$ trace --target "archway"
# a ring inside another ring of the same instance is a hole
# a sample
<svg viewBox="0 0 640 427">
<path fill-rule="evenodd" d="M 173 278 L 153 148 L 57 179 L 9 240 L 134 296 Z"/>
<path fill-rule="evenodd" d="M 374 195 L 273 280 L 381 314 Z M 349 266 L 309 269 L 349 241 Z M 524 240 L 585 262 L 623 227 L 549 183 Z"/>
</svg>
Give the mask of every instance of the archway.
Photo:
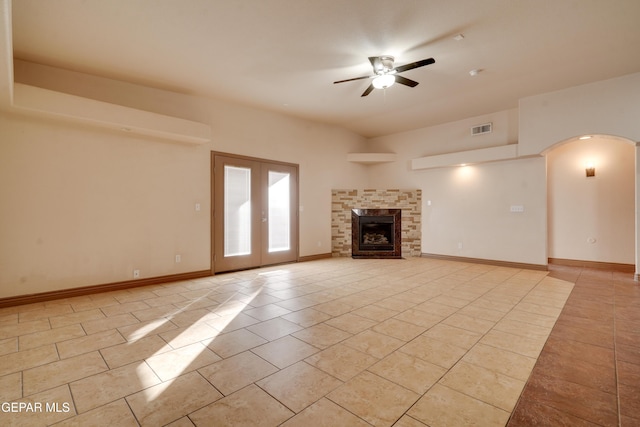
<svg viewBox="0 0 640 427">
<path fill-rule="evenodd" d="M 549 262 L 573 265 L 599 266 L 637 273 L 637 258 L 636 177 L 636 144 L 627 139 L 609 135 L 584 135 L 568 139 L 555 144 L 544 152 L 547 164 L 547 246 Z"/>
</svg>

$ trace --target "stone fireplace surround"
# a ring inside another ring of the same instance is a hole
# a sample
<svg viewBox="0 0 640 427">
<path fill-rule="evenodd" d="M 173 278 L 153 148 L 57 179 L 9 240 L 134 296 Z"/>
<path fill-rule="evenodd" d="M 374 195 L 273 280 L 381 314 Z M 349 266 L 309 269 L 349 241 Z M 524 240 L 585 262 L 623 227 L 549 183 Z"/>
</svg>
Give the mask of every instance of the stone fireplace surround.
<svg viewBox="0 0 640 427">
<path fill-rule="evenodd" d="M 371 189 L 350 189 L 348 190 L 332 190 L 332 255 L 350 257 L 352 245 L 351 214 L 351 209 L 402 209 L 402 228 L 401 232 L 402 246 L 402 257 L 419 257 L 421 253 L 421 189 L 410 190 L 390 189 L 383 190 Z"/>
</svg>

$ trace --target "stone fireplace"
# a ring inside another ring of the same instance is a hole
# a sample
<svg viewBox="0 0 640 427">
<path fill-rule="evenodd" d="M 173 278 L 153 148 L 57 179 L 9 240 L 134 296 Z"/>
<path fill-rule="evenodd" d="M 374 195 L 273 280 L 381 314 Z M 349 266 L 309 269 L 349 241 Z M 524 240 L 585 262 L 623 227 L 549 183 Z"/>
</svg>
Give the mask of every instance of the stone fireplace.
<svg viewBox="0 0 640 427">
<path fill-rule="evenodd" d="M 352 232 L 352 209 L 368 210 L 383 209 L 400 211 L 400 256 L 410 256 L 419 257 L 421 253 L 421 189 L 409 190 L 392 189 L 384 190 L 366 189 L 362 190 L 354 189 L 350 190 L 332 190 L 332 256 L 352 256 L 353 237 Z M 383 244 L 382 241 L 373 240 L 374 244 Z M 382 234 L 374 232 L 373 234 Z"/>
<path fill-rule="evenodd" d="M 401 258 L 401 209 L 352 209 L 352 258 Z"/>
</svg>

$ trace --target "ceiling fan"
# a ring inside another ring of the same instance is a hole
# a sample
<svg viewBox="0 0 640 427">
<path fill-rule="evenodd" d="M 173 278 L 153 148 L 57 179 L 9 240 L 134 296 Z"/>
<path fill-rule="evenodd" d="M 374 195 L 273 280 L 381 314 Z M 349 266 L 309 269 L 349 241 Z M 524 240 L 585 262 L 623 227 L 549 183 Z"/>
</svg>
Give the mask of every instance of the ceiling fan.
<svg viewBox="0 0 640 427">
<path fill-rule="evenodd" d="M 335 81 L 334 84 L 341 83 L 363 79 L 372 78 L 372 82 L 361 96 L 363 97 L 368 95 L 375 89 L 385 89 L 396 83 L 402 84 L 411 87 L 416 87 L 419 83 L 415 81 L 399 75 L 398 74 L 406 71 L 435 63 L 434 59 L 430 58 L 407 64 L 400 66 L 394 68 L 394 56 L 386 56 L 368 57 L 373 69 L 375 75 L 359 77 L 343 80 Z"/>
</svg>

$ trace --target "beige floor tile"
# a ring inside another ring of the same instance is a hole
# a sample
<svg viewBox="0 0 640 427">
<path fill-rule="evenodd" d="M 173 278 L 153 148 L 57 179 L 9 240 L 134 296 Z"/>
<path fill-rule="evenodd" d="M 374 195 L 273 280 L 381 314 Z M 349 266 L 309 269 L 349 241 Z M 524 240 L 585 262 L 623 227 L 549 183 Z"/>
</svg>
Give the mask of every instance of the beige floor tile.
<svg viewBox="0 0 640 427">
<path fill-rule="evenodd" d="M 195 427 L 195 424 L 186 416 L 181 418 L 177 420 L 166 425 L 165 427 Z"/>
<path fill-rule="evenodd" d="M 285 422 L 281 427 L 370 427 L 370 424 L 361 419 L 327 399 L 323 398 L 306 408 L 294 417 Z"/>
<path fill-rule="evenodd" d="M 429 300 L 415 306 L 414 309 L 424 311 L 433 315 L 441 316 L 442 319 L 451 315 L 461 309 L 459 308 L 444 304 L 437 303 L 432 300 Z"/>
<path fill-rule="evenodd" d="M 153 320 L 154 321 L 164 317 L 168 319 L 181 311 L 174 305 L 171 304 L 163 306 L 156 306 L 146 309 L 138 310 L 131 313 L 133 315 L 142 322 Z"/>
<path fill-rule="evenodd" d="M 481 319 L 473 317 L 458 313 L 455 313 L 442 321 L 443 324 L 456 327 L 462 329 L 483 334 L 489 331 L 495 324 L 495 322 Z"/>
<path fill-rule="evenodd" d="M 190 308 L 189 310 L 183 310 L 170 317 L 171 322 L 179 327 L 188 327 L 199 323 L 203 323 L 214 320 L 220 317 L 216 314 L 211 312 L 205 308 L 201 308 L 195 309 Z"/>
<path fill-rule="evenodd" d="M 177 303 L 188 301 L 186 298 L 178 294 L 173 294 L 169 295 L 159 296 L 142 300 L 147 304 L 152 307 L 159 307 L 166 306 Z"/>
<path fill-rule="evenodd" d="M 362 352 L 342 344 L 336 344 L 312 356 L 308 357 L 305 361 L 310 364 L 343 381 L 347 381 L 378 361 L 380 359 Z"/>
<path fill-rule="evenodd" d="M 69 391 L 68 385 L 63 385 L 33 395 L 18 401 L 33 405 L 34 412 L 0 413 L 0 419 L 3 426 L 14 426 L 18 427 L 27 426 L 47 426 L 73 417 L 76 413 L 73 400 Z M 35 410 L 38 406 L 39 405 L 40 410 Z"/>
<path fill-rule="evenodd" d="M 176 349 L 182 347 L 203 341 L 209 342 L 219 335 L 219 331 L 205 323 L 200 324 L 195 324 L 191 326 L 174 329 L 160 334 L 161 337 L 172 347 Z"/>
<path fill-rule="evenodd" d="M 86 311 L 76 312 L 64 315 L 52 317 L 49 318 L 49 321 L 52 328 L 59 328 L 88 321 L 100 319 L 104 319 L 106 317 L 101 310 L 97 309 L 94 309 Z"/>
<path fill-rule="evenodd" d="M 467 349 L 444 342 L 422 335 L 399 349 L 402 352 L 419 358 L 444 368 L 449 369 L 462 358 L 467 351 Z"/>
<path fill-rule="evenodd" d="M 51 317 L 63 315 L 73 313 L 72 305 L 66 304 L 57 304 L 45 308 L 23 312 L 19 313 L 19 320 L 21 323 L 43 319 Z M 2 323 L 0 320 L 0 324 Z"/>
<path fill-rule="evenodd" d="M 481 307 L 474 305 L 476 303 L 472 303 L 460 309 L 457 313 L 469 316 L 478 319 L 489 320 L 487 321 L 497 322 L 505 316 L 505 313 L 500 311 Z"/>
<path fill-rule="evenodd" d="M 19 346 L 20 350 L 25 350 L 74 338 L 87 336 L 84 329 L 78 324 L 63 327 L 51 329 L 26 335 L 19 336 Z"/>
<path fill-rule="evenodd" d="M 305 328 L 315 325 L 331 318 L 331 316 L 327 314 L 317 310 L 310 308 L 299 310 L 283 316 L 282 317 L 287 320 L 296 323 Z"/>
<path fill-rule="evenodd" d="M 444 375 L 448 371 L 446 369 L 405 353 L 399 352 L 395 352 L 367 369 L 367 370 L 419 394 L 423 394 Z"/>
<path fill-rule="evenodd" d="M 316 295 L 315 297 L 312 295 L 306 295 L 288 299 L 279 301 L 275 304 L 281 307 L 290 311 L 302 310 L 327 301 L 327 299 Z"/>
<path fill-rule="evenodd" d="M 417 304 L 416 302 L 406 301 L 398 298 L 392 297 L 388 297 L 374 303 L 374 305 L 396 311 L 401 312 L 405 311 L 416 306 Z"/>
<path fill-rule="evenodd" d="M 557 318 L 562 310 L 556 307 L 551 307 L 543 305 L 521 302 L 515 307 L 519 310 L 536 314 L 546 316 L 553 318 Z"/>
<path fill-rule="evenodd" d="M 460 426 L 499 427 L 505 426 L 509 417 L 510 413 L 441 385 L 436 384 L 408 411 L 408 415 L 421 421 L 431 427 Z"/>
<path fill-rule="evenodd" d="M 0 376 L 25 370 L 50 363 L 59 360 L 58 352 L 54 344 L 23 351 L 10 353 L 6 355 L 0 356 Z"/>
<path fill-rule="evenodd" d="M 150 320 L 135 324 L 117 328 L 126 340 L 130 342 L 134 342 L 148 336 L 151 336 L 179 328 L 167 319 L 160 317 L 162 318 Z"/>
<path fill-rule="evenodd" d="M 529 357 L 510 351 L 493 347 L 478 343 L 463 357 L 463 361 L 497 372 L 522 381 L 527 381 L 536 362 L 535 358 Z"/>
<path fill-rule="evenodd" d="M 293 336 L 306 342 L 318 348 L 323 349 L 340 342 L 352 336 L 353 335 L 323 323 L 321 324 L 315 325 L 292 334 Z"/>
<path fill-rule="evenodd" d="M 133 342 L 129 342 L 101 349 L 100 352 L 110 368 L 112 369 L 138 361 L 140 362 L 152 356 L 173 350 L 168 344 L 157 335 L 152 335 Z"/>
<path fill-rule="evenodd" d="M 316 368 L 304 362 L 299 362 L 255 383 L 266 391 L 272 396 L 296 413 L 302 410 L 339 386 L 344 383 L 339 380 Z"/>
<path fill-rule="evenodd" d="M 121 303 L 117 305 L 110 306 L 101 308 L 101 311 L 108 317 L 129 313 L 150 308 L 149 305 L 141 301 L 132 301 L 134 302 Z"/>
<path fill-rule="evenodd" d="M 468 349 L 472 347 L 483 335 L 483 334 L 440 323 L 427 331 L 422 335 L 434 339 Z"/>
<path fill-rule="evenodd" d="M 409 309 L 395 316 L 393 318 L 425 328 L 430 328 L 443 320 L 444 316 L 437 314 L 428 313 L 428 312 L 415 309 Z"/>
<path fill-rule="evenodd" d="M 372 327 L 376 325 L 378 322 L 351 313 L 347 313 L 340 316 L 332 318 L 324 323 L 352 334 L 356 334 Z"/>
<path fill-rule="evenodd" d="M 110 330 L 98 333 L 64 341 L 56 344 L 61 359 L 67 358 L 113 346 L 122 343 L 126 341 L 117 330 Z"/>
<path fill-rule="evenodd" d="M 181 418 L 222 398 L 221 394 L 208 382 L 195 371 L 149 388 L 127 397 L 126 399 L 142 426 L 161 426 Z"/>
<path fill-rule="evenodd" d="M 202 343 L 196 343 L 152 356 L 146 359 L 147 363 L 162 381 L 166 381 L 188 372 L 193 371 L 221 360 L 220 357 L 213 352 Z"/>
<path fill-rule="evenodd" d="M 505 318 L 497 323 L 494 329 L 498 331 L 506 332 L 512 334 L 530 338 L 541 338 L 546 339 L 551 331 L 552 327 L 543 327 L 515 320 L 510 320 Z"/>
<path fill-rule="evenodd" d="M 392 318 L 384 321 L 372 328 L 373 331 L 387 335 L 401 340 L 407 342 L 422 334 L 427 328 L 403 321 L 396 318 Z"/>
<path fill-rule="evenodd" d="M 510 413 L 513 409 L 525 385 L 525 381 L 518 380 L 485 368 L 461 361 L 452 368 L 438 383 L 509 412 Z"/>
<path fill-rule="evenodd" d="M 160 383 L 160 380 L 150 367 L 142 361 L 141 363 L 134 363 L 73 382 L 70 385 L 78 413 L 83 413 Z"/>
<path fill-rule="evenodd" d="M 292 336 L 288 335 L 284 337 L 252 349 L 251 351 L 281 369 L 293 364 L 319 351 L 316 347 L 310 345 Z"/>
<path fill-rule="evenodd" d="M 1 340 L 0 341 L 0 356 L 7 355 L 5 354 L 13 353 L 18 351 L 18 337 L 12 337 L 14 338 L 9 338 Z"/>
<path fill-rule="evenodd" d="M 36 393 L 49 389 L 108 370 L 108 368 L 98 351 L 89 353 L 58 361 L 24 371 L 23 374 L 23 391 L 25 396 L 29 396 Z"/>
<path fill-rule="evenodd" d="M 139 427 L 134 415 L 123 398 L 116 401 L 100 407 L 57 424 L 56 427 L 100 427 L 104 426 L 133 427 Z"/>
<path fill-rule="evenodd" d="M 394 427 L 428 427 L 427 425 L 407 415 L 404 415 L 399 419 L 397 423 L 394 424 Z"/>
<path fill-rule="evenodd" d="M 264 338 L 269 341 L 272 341 L 300 330 L 304 328 L 294 323 L 281 318 L 277 318 L 269 320 L 247 327 L 246 329 Z"/>
<path fill-rule="evenodd" d="M 119 301 L 114 298 L 107 293 L 102 294 L 97 294 L 74 298 L 71 304 L 75 312 L 86 311 L 109 306 L 119 304 Z"/>
<path fill-rule="evenodd" d="M 226 358 L 261 345 L 267 342 L 265 339 L 245 329 L 240 329 L 238 330 L 216 336 L 214 340 L 208 344 L 208 347 L 221 357 Z"/>
<path fill-rule="evenodd" d="M 250 351 L 246 351 L 209 365 L 200 369 L 199 372 L 221 392 L 226 396 L 244 387 L 268 376 L 278 371 L 276 367 Z"/>
<path fill-rule="evenodd" d="M 519 304 L 515 309 L 508 313 L 504 318 L 506 320 L 513 320 L 521 322 L 533 324 L 549 330 L 553 328 L 558 317 L 544 315 L 537 313 L 533 313 L 525 311 L 519 309 Z"/>
<path fill-rule="evenodd" d="M 532 358 L 537 358 L 544 345 L 546 338 L 536 337 L 526 337 L 510 333 L 497 330 L 494 329 L 486 334 L 479 342 L 487 345 L 514 352 Z"/>
<path fill-rule="evenodd" d="M 380 359 L 401 347 L 406 342 L 371 330 L 367 330 L 348 339 L 343 342 L 345 345 Z"/>
<path fill-rule="evenodd" d="M 190 414 L 189 417 L 197 427 L 224 426 L 237 426 L 270 427 L 277 426 L 295 414 L 256 385 L 250 385 L 205 407 Z"/>
<path fill-rule="evenodd" d="M 0 402 L 8 402 L 14 400 L 20 399 L 22 396 L 22 376 L 20 372 L 2 376 L 0 376 Z"/>
<path fill-rule="evenodd" d="M 206 323 L 222 333 L 226 333 L 241 329 L 246 327 L 252 325 L 259 323 L 258 319 L 252 317 L 242 313 L 236 314 L 230 314 L 219 317 L 215 319 L 207 320 Z"/>
<path fill-rule="evenodd" d="M 327 396 L 330 400 L 370 423 L 376 426 L 391 426 L 420 396 L 411 391 L 369 372 L 365 371 L 332 392 Z"/>
<path fill-rule="evenodd" d="M 292 311 L 288 309 L 275 304 L 268 304 L 259 307 L 251 308 L 243 310 L 243 313 L 259 320 L 264 321 L 285 315 Z"/>
<path fill-rule="evenodd" d="M 386 308 L 372 304 L 357 309 L 352 312 L 358 315 L 375 321 L 380 322 L 399 314 L 399 311 Z"/>
<path fill-rule="evenodd" d="M 329 315 L 333 317 L 339 316 L 348 312 L 353 311 L 354 307 L 351 305 L 345 303 L 334 301 L 329 301 L 315 306 L 313 308 Z"/>
</svg>

